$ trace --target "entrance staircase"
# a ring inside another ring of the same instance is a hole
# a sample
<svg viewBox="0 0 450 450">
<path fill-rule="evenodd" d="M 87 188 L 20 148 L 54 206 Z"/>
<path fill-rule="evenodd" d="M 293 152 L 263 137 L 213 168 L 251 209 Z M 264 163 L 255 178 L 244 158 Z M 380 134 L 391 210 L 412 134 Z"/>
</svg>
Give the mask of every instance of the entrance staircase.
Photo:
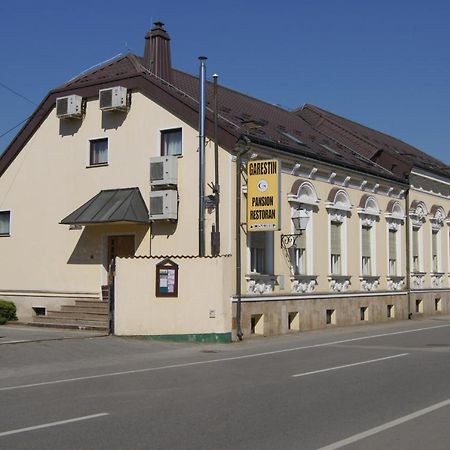
<svg viewBox="0 0 450 450">
<path fill-rule="evenodd" d="M 85 330 L 92 330 L 109 332 L 109 302 L 97 300 L 81 300 L 75 300 L 75 305 L 62 305 L 60 311 L 53 311 L 49 310 L 45 316 L 37 316 L 33 318 L 32 325 L 45 327 L 66 328 Z"/>
</svg>

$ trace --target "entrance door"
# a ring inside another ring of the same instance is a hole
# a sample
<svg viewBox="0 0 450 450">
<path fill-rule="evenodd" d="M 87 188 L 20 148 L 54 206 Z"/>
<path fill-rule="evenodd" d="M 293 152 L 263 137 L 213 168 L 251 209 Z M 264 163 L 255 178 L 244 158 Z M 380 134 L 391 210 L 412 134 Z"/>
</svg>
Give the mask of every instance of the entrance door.
<svg viewBox="0 0 450 450">
<path fill-rule="evenodd" d="M 119 257 L 132 256 L 135 254 L 135 239 L 134 235 L 119 235 L 115 236 L 108 236 L 108 262 L 109 278 L 114 276 L 114 273 L 111 273 L 110 269 L 111 267 L 111 263 L 115 257 Z"/>
</svg>

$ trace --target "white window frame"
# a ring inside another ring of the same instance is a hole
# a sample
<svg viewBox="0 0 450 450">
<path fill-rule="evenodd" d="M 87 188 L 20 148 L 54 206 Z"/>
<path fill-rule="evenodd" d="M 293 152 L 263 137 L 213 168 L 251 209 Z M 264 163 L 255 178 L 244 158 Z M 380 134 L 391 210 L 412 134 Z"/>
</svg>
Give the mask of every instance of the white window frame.
<svg viewBox="0 0 450 450">
<path fill-rule="evenodd" d="M 410 224 L 411 237 L 409 245 L 410 246 L 411 262 L 410 260 L 411 268 L 411 272 L 415 272 L 424 273 L 424 256 L 423 233 L 424 225 L 426 218 L 428 214 L 428 210 L 423 202 L 419 201 L 416 205 L 415 208 L 410 210 L 411 226 Z M 418 243 L 418 267 L 415 267 L 414 262 L 413 247 L 414 235 L 414 231 L 417 231 Z"/>
<path fill-rule="evenodd" d="M 395 201 L 389 211 L 385 213 L 385 217 L 387 224 L 386 230 L 387 270 L 388 277 L 402 276 L 403 271 L 402 268 L 402 232 L 405 221 L 405 213 L 399 201 Z M 389 232 L 390 230 L 395 232 L 396 236 L 396 268 L 395 273 L 391 273 L 389 261 Z"/>
<path fill-rule="evenodd" d="M 12 222 L 12 215 L 11 210 L 0 210 L 0 214 L 3 213 L 9 213 L 8 230 L 8 232 L 6 233 L 2 233 L 1 232 L 0 237 L 9 237 L 11 236 Z"/>
<path fill-rule="evenodd" d="M 303 232 L 305 235 L 306 256 L 305 261 L 305 270 L 300 273 L 296 273 L 295 266 L 292 267 L 294 275 L 314 275 L 314 211 L 317 211 L 320 200 L 312 183 L 308 181 L 304 181 L 297 187 L 295 187 L 294 192 L 291 192 L 288 196 L 288 200 L 291 205 L 291 217 L 307 216 L 309 219 L 306 228 Z M 291 220 L 291 233 L 297 233 Z M 291 253 L 292 257 L 296 258 L 295 249 Z M 300 179 L 293 185 L 295 186 L 299 183 Z"/>
<path fill-rule="evenodd" d="M 257 232 L 248 232 L 247 237 L 248 274 L 273 275 L 274 269 L 274 231 L 259 231 Z M 261 273 L 252 269 L 252 254 L 253 250 L 251 245 L 252 235 L 256 233 L 264 234 L 264 269 Z"/>
<path fill-rule="evenodd" d="M 110 154 L 111 156 L 110 147 L 111 141 L 109 137 L 107 136 L 100 136 L 98 137 L 88 138 L 87 149 L 86 164 L 86 168 L 103 167 L 105 167 L 109 165 L 111 161 L 110 160 Z M 99 141 L 100 140 L 106 140 L 107 142 L 107 161 L 103 163 L 93 164 L 91 164 L 91 143 L 95 141 Z"/>
<path fill-rule="evenodd" d="M 379 221 L 380 214 L 381 212 L 377 201 L 374 196 L 371 195 L 361 198 L 361 202 L 365 202 L 357 209 L 360 219 L 360 225 L 359 229 L 360 237 L 360 272 L 362 277 L 373 276 L 377 276 L 377 251 L 376 253 L 377 246 L 376 237 L 377 221 Z M 363 228 L 369 229 L 370 248 L 369 263 L 368 267 L 364 265 L 364 259 L 362 245 L 362 238 Z"/>
<path fill-rule="evenodd" d="M 347 239 L 348 233 L 348 219 L 351 213 L 352 206 L 348 195 L 346 191 L 340 188 L 335 194 L 333 200 L 325 203 L 326 208 L 328 211 L 328 265 L 330 277 L 337 276 L 346 276 L 348 271 L 347 265 L 348 257 L 348 243 Z M 341 224 L 340 228 L 341 250 L 340 273 L 333 273 L 332 270 L 331 245 L 331 222 L 337 222 Z"/>
<path fill-rule="evenodd" d="M 443 273 L 442 243 L 442 231 L 444 224 L 445 217 L 445 213 L 442 207 L 438 207 L 435 212 L 433 217 L 430 217 L 431 231 L 430 241 L 431 257 L 431 273 Z M 434 261 L 433 248 L 433 234 L 436 234 L 436 261 Z"/>
</svg>

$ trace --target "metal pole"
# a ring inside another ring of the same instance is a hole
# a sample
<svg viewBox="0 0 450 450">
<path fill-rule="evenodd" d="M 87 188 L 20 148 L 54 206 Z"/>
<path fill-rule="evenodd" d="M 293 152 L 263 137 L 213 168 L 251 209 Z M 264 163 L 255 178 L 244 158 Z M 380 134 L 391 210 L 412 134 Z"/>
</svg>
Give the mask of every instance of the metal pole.
<svg viewBox="0 0 450 450">
<path fill-rule="evenodd" d="M 241 322 L 241 315 L 242 303 L 241 298 L 242 294 L 241 289 L 241 170 L 242 156 L 247 153 L 250 149 L 249 145 L 250 141 L 248 138 L 244 137 L 247 146 L 238 150 L 236 158 L 236 187 L 235 185 L 236 192 L 235 217 L 236 215 L 235 225 L 236 249 L 235 247 L 236 255 L 236 295 L 237 299 L 236 312 L 236 322 L 237 336 L 239 340 L 243 340 L 243 334 Z"/>
<path fill-rule="evenodd" d="M 237 336 L 239 340 L 243 340 L 243 334 L 241 324 L 241 178 L 241 151 L 239 151 L 236 158 L 236 214 L 235 212 L 236 219 L 235 223 L 236 245 L 236 294 L 237 298 L 236 313 L 236 318 Z"/>
<path fill-rule="evenodd" d="M 203 56 L 199 57 L 200 62 L 199 91 L 200 89 L 199 104 L 199 256 L 205 256 L 205 116 L 206 98 L 205 91 L 206 69 L 205 62 L 207 58 Z"/>
<path fill-rule="evenodd" d="M 214 193 L 216 197 L 215 218 L 214 243 L 214 253 L 219 256 L 220 252 L 220 216 L 219 212 L 220 198 L 219 171 L 219 153 L 218 149 L 219 145 L 218 140 L 218 74 L 213 74 L 214 90 L 214 157 L 214 168 L 215 172 L 214 187 Z"/>
</svg>

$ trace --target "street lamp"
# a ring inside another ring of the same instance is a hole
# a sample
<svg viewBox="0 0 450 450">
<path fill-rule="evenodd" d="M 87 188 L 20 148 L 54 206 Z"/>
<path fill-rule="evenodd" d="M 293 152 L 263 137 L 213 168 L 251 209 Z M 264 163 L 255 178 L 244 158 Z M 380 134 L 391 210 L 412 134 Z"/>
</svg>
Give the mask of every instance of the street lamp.
<svg viewBox="0 0 450 450">
<path fill-rule="evenodd" d="M 293 222 L 296 233 L 292 234 L 281 234 L 281 248 L 288 249 L 294 245 L 295 245 L 297 238 L 302 235 L 304 230 L 306 230 L 307 225 L 310 218 L 305 214 L 300 214 L 295 216 L 291 218 L 292 222 Z"/>
</svg>

